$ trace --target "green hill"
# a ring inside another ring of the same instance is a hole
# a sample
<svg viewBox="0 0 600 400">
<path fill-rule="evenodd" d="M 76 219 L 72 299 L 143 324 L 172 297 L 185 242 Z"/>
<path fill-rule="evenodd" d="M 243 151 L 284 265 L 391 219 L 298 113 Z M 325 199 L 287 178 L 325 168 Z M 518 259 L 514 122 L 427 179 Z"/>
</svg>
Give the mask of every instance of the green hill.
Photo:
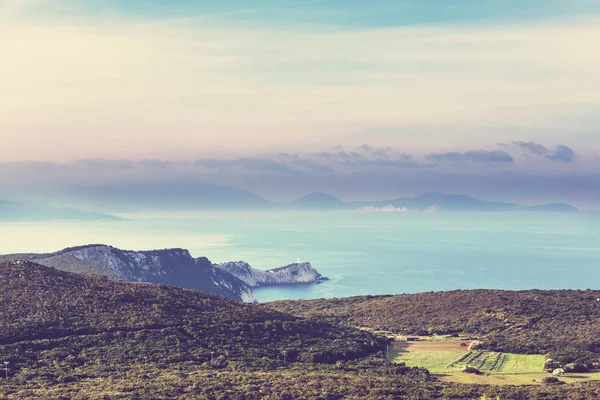
<svg viewBox="0 0 600 400">
<path fill-rule="evenodd" d="M 421 335 L 466 333 L 479 336 L 484 340 L 484 348 L 522 354 L 548 354 L 563 363 L 579 362 L 591 365 L 600 361 L 600 291 L 565 290 L 545 291 L 458 290 L 449 292 L 426 293 L 390 296 L 364 296 L 340 299 L 330 299 L 303 301 L 282 301 L 270 303 L 263 306 L 302 317 L 321 317 L 333 322 L 345 322 L 351 325 L 403 334 Z"/>
<path fill-rule="evenodd" d="M 205 362 L 215 356 L 226 356 L 228 361 L 242 361 L 249 364 L 278 359 L 285 350 L 289 361 L 332 362 L 363 357 L 381 350 L 385 345 L 382 339 L 355 329 L 302 319 L 271 310 L 246 305 L 217 296 L 210 296 L 197 291 L 143 283 L 124 283 L 97 276 L 86 276 L 68 273 L 28 262 L 0 263 L 0 302 L 3 306 L 0 315 L 0 354 L 6 359 L 14 358 L 16 368 L 30 368 L 63 361 L 71 367 L 87 367 L 100 361 L 107 363 L 132 363 L 148 359 L 163 363 L 188 361 Z M 82 358 L 80 352 L 84 347 L 86 356 Z"/>
</svg>

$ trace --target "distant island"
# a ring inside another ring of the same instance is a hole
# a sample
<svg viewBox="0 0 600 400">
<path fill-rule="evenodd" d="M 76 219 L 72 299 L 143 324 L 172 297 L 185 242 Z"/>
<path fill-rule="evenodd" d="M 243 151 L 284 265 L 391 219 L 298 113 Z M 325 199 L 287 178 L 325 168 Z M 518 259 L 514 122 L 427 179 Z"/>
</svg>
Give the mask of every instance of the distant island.
<svg viewBox="0 0 600 400">
<path fill-rule="evenodd" d="M 318 284 L 326 280 L 309 262 L 301 262 L 270 270 L 263 271 L 252 268 L 248 263 L 242 261 L 214 264 L 205 257 L 193 257 L 188 250 L 179 248 L 171 249 L 143 251 L 131 251 L 100 244 L 93 244 L 63 249 L 54 253 L 38 254 L 33 253 L 0 255 L 0 260 L 12 261 L 17 260 L 34 261 L 39 264 L 75 273 L 107 276 L 112 279 L 130 282 L 148 282 L 199 290 L 208 294 L 221 295 L 234 300 L 251 303 L 257 303 L 252 288 L 269 285 Z"/>
<path fill-rule="evenodd" d="M 464 195 L 448 194 L 436 192 L 423 194 L 413 198 L 405 197 L 381 201 L 347 202 L 327 193 L 315 192 L 302 197 L 294 201 L 284 204 L 287 208 L 307 210 L 351 210 L 391 212 L 421 211 L 434 212 L 444 212 L 448 211 L 457 212 L 498 212 L 517 211 L 540 212 L 575 212 L 579 211 L 576 207 L 562 203 L 556 203 L 540 205 L 520 205 L 516 203 L 502 202 L 491 202 L 477 199 Z"/>
<path fill-rule="evenodd" d="M 84 211 L 76 208 L 64 207 L 59 207 L 43 204 L 33 204 L 10 201 L 4 199 L 0 199 L 0 221 L 9 222 L 29 222 L 53 220 L 74 221 L 107 221 L 124 220 L 123 218 L 109 214 L 90 211 Z"/>
</svg>

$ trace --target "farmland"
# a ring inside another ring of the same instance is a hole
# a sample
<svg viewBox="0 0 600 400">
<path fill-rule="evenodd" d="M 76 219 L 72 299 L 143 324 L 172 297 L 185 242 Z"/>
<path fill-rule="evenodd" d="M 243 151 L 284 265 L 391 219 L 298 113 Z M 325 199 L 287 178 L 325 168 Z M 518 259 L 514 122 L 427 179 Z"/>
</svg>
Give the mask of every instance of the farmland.
<svg viewBox="0 0 600 400">
<path fill-rule="evenodd" d="M 433 373 L 442 373 L 460 369 L 459 367 L 453 368 L 448 368 L 452 363 L 464 356 L 470 354 L 467 350 L 468 342 L 462 346 L 463 342 L 455 341 L 437 342 L 424 341 L 420 342 L 395 342 L 391 356 L 392 361 L 403 362 L 409 366 L 417 366 L 426 368 Z"/>
<path fill-rule="evenodd" d="M 522 384 L 532 384 L 539 383 L 543 377 L 549 375 L 543 371 L 545 357 L 541 355 L 524 355 L 478 350 L 469 350 L 470 341 L 422 341 L 418 342 L 395 342 L 391 358 L 394 362 L 403 362 L 409 366 L 418 366 L 426 368 L 431 372 L 439 376 L 443 381 L 467 383 L 496 384 L 500 385 L 511 384 L 515 385 Z M 468 366 L 474 367 L 481 371 L 482 375 L 468 374 L 461 372 Z"/>
</svg>

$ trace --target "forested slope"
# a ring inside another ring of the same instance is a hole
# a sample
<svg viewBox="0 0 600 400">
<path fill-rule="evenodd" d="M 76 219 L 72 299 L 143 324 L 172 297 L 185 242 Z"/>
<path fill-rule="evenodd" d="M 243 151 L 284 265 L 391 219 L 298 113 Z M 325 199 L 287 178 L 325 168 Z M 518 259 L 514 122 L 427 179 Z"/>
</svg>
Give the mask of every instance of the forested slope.
<svg viewBox="0 0 600 400">
<path fill-rule="evenodd" d="M 419 335 L 465 333 L 477 335 L 485 339 L 484 346 L 509 352 L 524 353 L 551 353 L 556 358 L 568 363 L 577 360 L 584 362 L 597 362 L 600 350 L 600 291 L 586 290 L 566 290 L 544 291 L 458 290 L 449 292 L 436 292 L 390 296 L 366 296 L 338 299 L 330 299 L 303 301 L 282 301 L 269 303 L 262 306 L 299 316 L 308 317 L 318 317 L 337 322 L 345 322 L 351 325 L 398 333 Z"/>
</svg>

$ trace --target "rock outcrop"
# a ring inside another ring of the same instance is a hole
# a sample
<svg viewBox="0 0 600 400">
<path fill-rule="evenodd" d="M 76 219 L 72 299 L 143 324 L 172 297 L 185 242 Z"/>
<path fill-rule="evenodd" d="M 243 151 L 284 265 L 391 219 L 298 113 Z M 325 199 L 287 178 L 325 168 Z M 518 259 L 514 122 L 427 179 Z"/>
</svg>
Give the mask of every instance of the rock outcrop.
<svg viewBox="0 0 600 400">
<path fill-rule="evenodd" d="M 247 262 L 240 261 L 215 264 L 205 257 L 193 258 L 188 250 L 179 248 L 147 251 L 133 251 L 123 250 L 107 245 L 96 244 L 69 248 L 53 253 L 0 255 L 0 260 L 27 260 L 68 272 L 90 275 L 103 275 L 112 279 L 130 282 L 146 282 L 192 289 L 215 295 L 220 295 L 243 302 L 257 303 L 252 288 L 263 286 L 301 284 L 318 284 L 328 279 L 322 275 L 307 262 L 291 264 L 283 267 L 264 271 L 252 268 Z"/>
<path fill-rule="evenodd" d="M 233 275 L 241 280 L 251 287 L 255 287 L 275 285 L 304 284 L 308 284 L 313 283 L 318 284 L 328 279 L 320 274 L 309 262 L 297 263 L 292 264 L 282 267 L 265 271 L 252 268 L 247 262 L 239 261 L 229 262 L 219 264 L 214 264 L 215 267 Z"/>
<path fill-rule="evenodd" d="M 55 253 L 42 255 L 28 254 L 26 258 L 19 254 L 12 258 L 35 260 L 37 263 L 70 272 L 105 275 L 111 278 L 131 282 L 148 282 L 199 290 L 209 294 L 220 295 L 240 301 L 253 303 L 257 301 L 250 287 L 238 278 L 220 268 L 215 268 L 206 257 L 196 258 L 192 257 L 187 249 L 172 249 L 145 251 L 128 251 L 105 245 L 88 245 L 78 247 L 68 248 Z M 5 260 L 12 257 L 5 256 Z"/>
</svg>

